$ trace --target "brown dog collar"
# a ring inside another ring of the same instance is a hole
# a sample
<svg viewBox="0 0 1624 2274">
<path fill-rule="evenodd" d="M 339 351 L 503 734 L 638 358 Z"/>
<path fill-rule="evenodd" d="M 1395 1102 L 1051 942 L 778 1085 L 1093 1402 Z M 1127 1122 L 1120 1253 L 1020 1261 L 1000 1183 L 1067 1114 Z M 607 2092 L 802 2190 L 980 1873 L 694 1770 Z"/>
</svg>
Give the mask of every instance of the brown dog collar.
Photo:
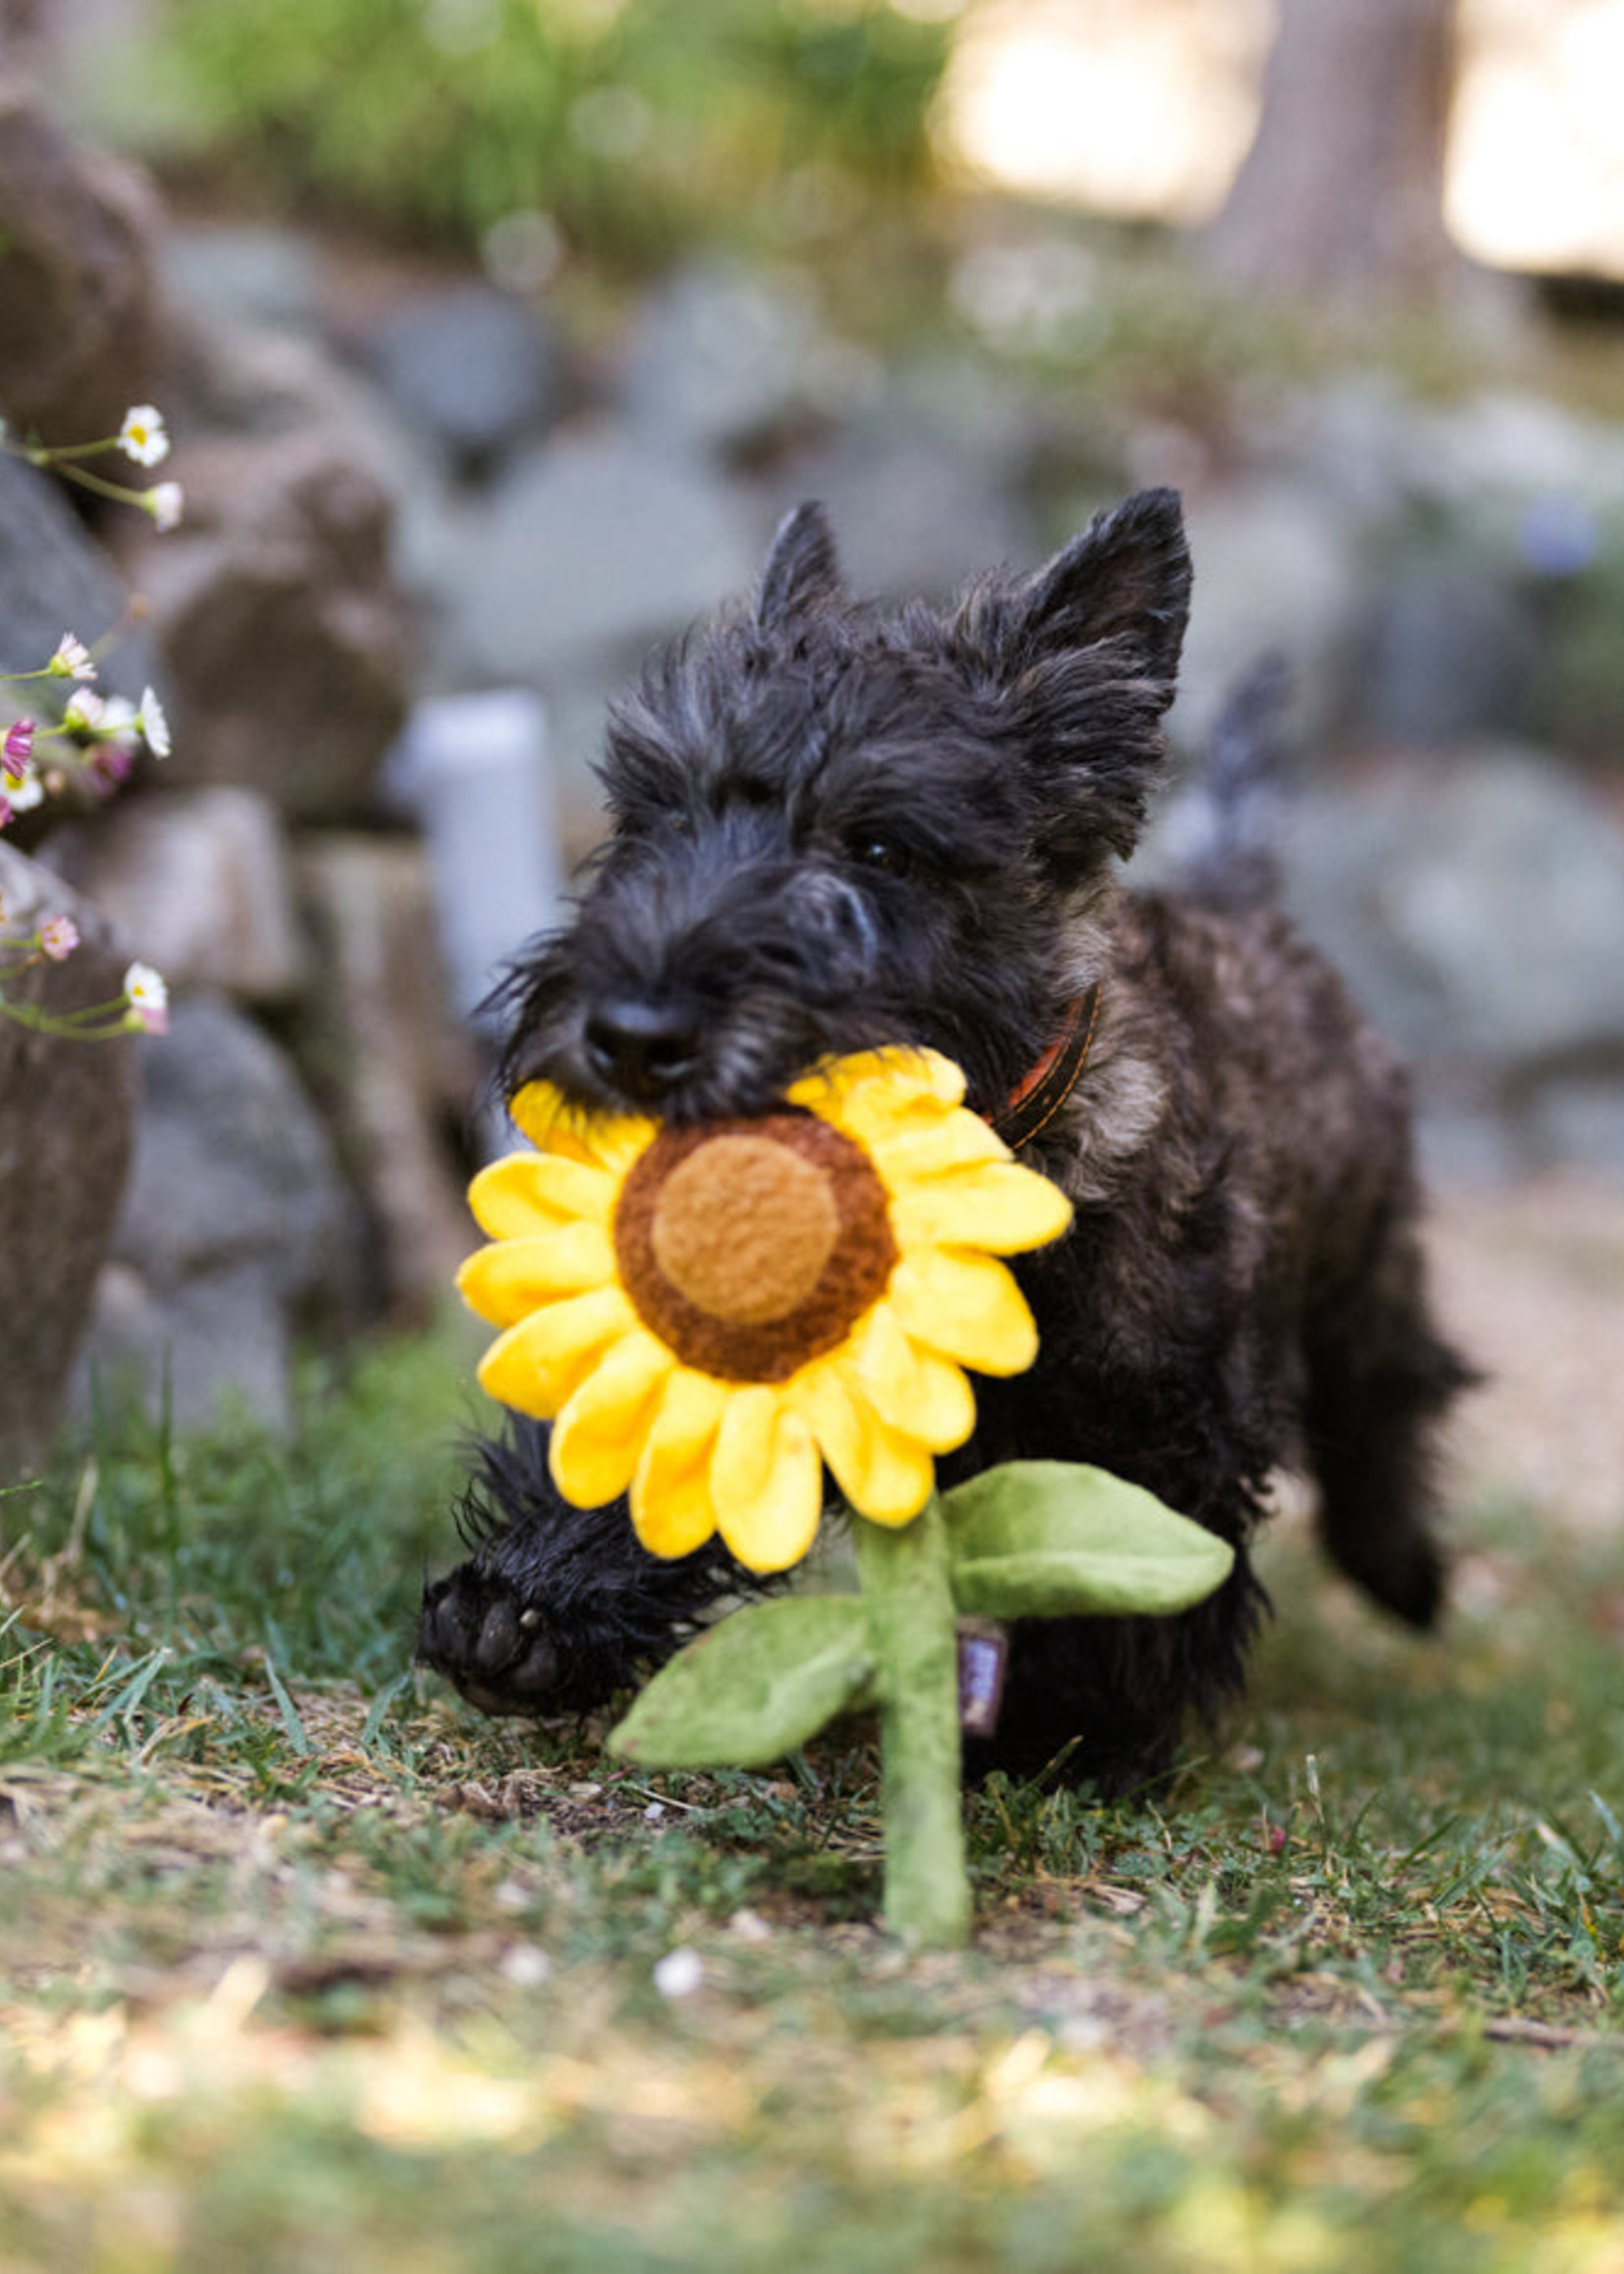
<svg viewBox="0 0 1624 2274">
<path fill-rule="evenodd" d="M 1094 1037 L 1102 995 L 1101 985 L 1097 981 L 1070 1004 L 1061 1033 L 989 1119 L 994 1132 L 1014 1150 L 1030 1142 L 1047 1127 L 1072 1095 L 1085 1068 Z"/>
</svg>

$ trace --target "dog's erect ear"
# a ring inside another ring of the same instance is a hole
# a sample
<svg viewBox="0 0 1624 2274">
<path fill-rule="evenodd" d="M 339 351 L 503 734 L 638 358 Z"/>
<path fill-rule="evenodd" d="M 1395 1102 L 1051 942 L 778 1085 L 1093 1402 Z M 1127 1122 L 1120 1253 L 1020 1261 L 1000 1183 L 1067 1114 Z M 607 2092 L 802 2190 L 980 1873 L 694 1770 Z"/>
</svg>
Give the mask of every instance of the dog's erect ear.
<svg viewBox="0 0 1624 2274">
<path fill-rule="evenodd" d="M 839 565 L 834 538 L 823 505 L 810 500 L 793 508 L 780 524 L 772 545 L 760 584 L 755 614 L 762 628 L 772 630 L 833 597 L 839 588 Z"/>
<path fill-rule="evenodd" d="M 1096 864 L 1102 845 L 1126 857 L 1141 830 L 1150 787 L 1166 755 L 1159 721 L 1172 702 L 1189 599 L 1190 567 L 1177 493 L 1158 489 L 1141 494 L 1094 522 L 1044 568 L 1020 583 L 992 583 L 972 598 L 963 617 L 977 669 L 994 673 L 1005 714 L 1042 784 L 1044 856 L 1063 871 L 1080 873 Z"/>
<path fill-rule="evenodd" d="M 1025 586 L 1018 639 L 1025 658 L 1033 660 L 1118 638 L 1131 643 L 1143 675 L 1166 685 L 1166 702 L 1171 702 L 1189 603 L 1191 571 L 1178 492 L 1167 488 L 1140 493 L 1114 510 L 1100 515 Z"/>
</svg>

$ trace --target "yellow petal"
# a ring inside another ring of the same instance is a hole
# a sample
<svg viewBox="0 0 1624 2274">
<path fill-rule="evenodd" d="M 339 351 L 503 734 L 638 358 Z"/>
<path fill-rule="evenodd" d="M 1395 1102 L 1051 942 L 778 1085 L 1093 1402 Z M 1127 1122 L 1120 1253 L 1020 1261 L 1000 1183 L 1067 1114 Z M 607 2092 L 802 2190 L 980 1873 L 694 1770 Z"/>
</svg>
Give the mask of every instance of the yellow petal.
<svg viewBox="0 0 1624 2274">
<path fill-rule="evenodd" d="M 1072 1217 L 1071 1201 L 1047 1179 L 1011 1161 L 970 1167 L 921 1184 L 904 1186 L 892 1199 L 893 1225 L 904 1252 L 923 1245 L 975 1247 L 1001 1254 L 1018 1253 L 1047 1244 L 1067 1229 Z"/>
<path fill-rule="evenodd" d="M 803 1416 L 845 1499 L 860 1513 L 882 1524 L 901 1524 L 917 1514 L 929 1496 L 934 1480 L 934 1464 L 929 1453 L 917 1440 L 884 1423 L 866 1400 L 851 1371 L 846 1353 L 802 1369 L 789 1387 L 797 1411 Z"/>
<path fill-rule="evenodd" d="M 487 1353 L 478 1370 L 481 1384 L 490 1395 L 517 1411 L 543 1420 L 554 1417 L 608 1345 L 638 1323 L 630 1304 L 617 1285 L 571 1297 L 535 1312 L 502 1334 Z"/>
<path fill-rule="evenodd" d="M 667 1375 L 631 1486 L 632 1519 L 639 1538 L 650 1551 L 667 1558 L 683 1555 L 703 1545 L 716 1531 L 717 1515 L 710 1486 L 710 1458 L 720 1418 L 728 1394 L 723 1383 L 680 1367 Z"/>
<path fill-rule="evenodd" d="M 856 1388 L 831 1359 L 823 1359 L 800 1370 L 785 1386 L 785 1394 L 806 1423 L 843 1496 L 854 1505 L 866 1472 L 865 1431 L 873 1420 L 872 1413 Z"/>
<path fill-rule="evenodd" d="M 630 1493 L 632 1522 L 640 1542 L 652 1554 L 671 1560 L 692 1552 L 711 1539 L 717 1528 L 717 1516 L 705 1462 L 688 1471 L 669 1472 L 649 1459 L 651 1448 L 645 1447 L 643 1461 L 633 1478 Z"/>
<path fill-rule="evenodd" d="M 736 1389 L 728 1398 L 719 1426 L 710 1478 L 719 1528 L 730 1551 L 749 1568 L 762 1573 L 785 1569 L 806 1553 L 816 1536 L 822 1509 L 822 1468 L 810 1429 L 780 1393 L 761 1384 Z"/>
<path fill-rule="evenodd" d="M 720 1518 L 725 1507 L 732 1518 L 745 1515 L 766 1483 L 773 1460 L 775 1416 L 779 1397 L 771 1387 L 759 1384 L 734 1387 L 727 1396 L 719 1424 L 711 1477 Z"/>
<path fill-rule="evenodd" d="M 592 1117 L 578 1127 L 582 1155 L 609 1170 L 617 1180 L 622 1179 L 659 1133 L 659 1125 L 645 1118 L 619 1115 Z"/>
<path fill-rule="evenodd" d="M 1037 1354 L 1037 1332 L 1026 1302 L 1009 1269 L 993 1256 L 961 1250 L 928 1248 L 902 1254 L 890 1279 L 886 1295 L 905 1331 L 916 1344 L 983 1372 L 1005 1376 L 1025 1370 Z"/>
<path fill-rule="evenodd" d="M 657 1395 L 675 1363 L 666 1346 L 646 1330 L 632 1329 L 607 1350 L 599 1364 L 579 1382 L 560 1412 L 551 1439 L 549 1455 L 552 1479 L 565 1498 L 578 1507 L 599 1507 L 628 1489 L 637 1466 Z"/>
<path fill-rule="evenodd" d="M 840 1361 L 852 1374 L 875 1413 L 888 1428 L 908 1434 L 932 1452 L 944 1452 L 961 1445 L 973 1431 L 975 1420 L 974 1394 L 959 1368 L 934 1351 L 917 1347 L 905 1333 L 894 1310 L 882 1298 L 855 1329 Z"/>
<path fill-rule="evenodd" d="M 569 1104 L 555 1086 L 543 1080 L 524 1085 L 508 1103 L 509 1115 L 520 1130 L 542 1152 L 584 1164 L 601 1166 L 621 1174 L 654 1137 L 658 1125 L 645 1117 L 604 1113 L 587 1113 Z"/>
<path fill-rule="evenodd" d="M 869 1132 L 879 1134 L 918 1108 L 934 1114 L 961 1103 L 965 1080 L 959 1069 L 940 1054 L 927 1049 L 894 1048 L 858 1054 L 825 1063 L 786 1091 L 789 1102 L 802 1105 L 862 1139 Z"/>
<path fill-rule="evenodd" d="M 612 1174 L 591 1163 L 541 1153 L 509 1155 L 477 1173 L 469 1189 L 469 1202 L 481 1227 L 494 1238 L 513 1237 L 579 1220 L 608 1223 L 618 1185 Z"/>
<path fill-rule="evenodd" d="M 895 1421 L 912 1386 L 912 1351 L 896 1315 L 881 1300 L 863 1317 L 852 1330 L 845 1347 L 850 1371 L 870 1404 L 885 1417 Z"/>
<path fill-rule="evenodd" d="M 495 1239 L 519 1237 L 554 1228 L 567 1220 L 546 1197 L 539 1174 L 539 1155 L 526 1152 L 507 1155 L 481 1169 L 470 1183 L 468 1197 L 473 1212 L 482 1229 Z"/>
<path fill-rule="evenodd" d="M 509 1238 L 480 1250 L 466 1259 L 456 1275 L 456 1288 L 473 1311 L 493 1324 L 505 1327 L 560 1297 L 608 1284 L 614 1278 L 613 1251 L 603 1226 L 578 1221 L 547 1231 Z"/>
<path fill-rule="evenodd" d="M 877 1132 L 871 1141 L 872 1158 L 891 1189 L 899 1190 L 905 1181 L 931 1179 L 969 1167 L 1010 1161 L 1010 1150 L 988 1124 L 966 1109 L 955 1109 L 928 1117 L 908 1117 L 894 1130 Z"/>
<path fill-rule="evenodd" d="M 557 1086 L 544 1080 L 534 1080 L 521 1087 L 508 1101 L 508 1116 L 533 1144 L 544 1150 L 554 1149 L 556 1138 L 564 1139 L 564 1149 L 574 1152 L 566 1101 Z"/>
</svg>

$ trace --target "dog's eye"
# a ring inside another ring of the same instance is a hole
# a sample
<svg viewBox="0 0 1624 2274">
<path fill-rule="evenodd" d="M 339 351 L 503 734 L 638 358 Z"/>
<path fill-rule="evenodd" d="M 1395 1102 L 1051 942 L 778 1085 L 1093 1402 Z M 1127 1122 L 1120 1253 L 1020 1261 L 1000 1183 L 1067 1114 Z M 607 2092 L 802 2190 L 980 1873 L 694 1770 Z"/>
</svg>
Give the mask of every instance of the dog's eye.
<svg viewBox="0 0 1624 2274">
<path fill-rule="evenodd" d="M 912 866 L 912 858 L 907 849 L 893 840 L 878 835 L 858 840 L 851 845 L 852 856 L 861 864 L 898 877 L 907 876 Z"/>
</svg>

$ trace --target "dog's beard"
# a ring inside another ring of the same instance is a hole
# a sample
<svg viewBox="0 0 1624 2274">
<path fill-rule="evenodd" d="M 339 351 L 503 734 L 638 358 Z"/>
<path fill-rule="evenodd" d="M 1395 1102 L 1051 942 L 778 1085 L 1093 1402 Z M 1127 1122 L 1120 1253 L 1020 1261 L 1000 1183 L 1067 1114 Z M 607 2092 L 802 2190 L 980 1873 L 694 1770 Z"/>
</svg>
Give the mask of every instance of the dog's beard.
<svg viewBox="0 0 1624 2274">
<path fill-rule="evenodd" d="M 549 1080 L 572 1104 L 588 1111 L 651 1114 L 677 1124 L 760 1114 L 773 1108 L 795 1081 L 825 1061 L 870 1049 L 917 1046 L 929 1038 L 902 1012 L 872 1005 L 818 1006 L 761 988 L 700 1011 L 696 1024 L 697 1046 L 692 1070 L 651 1091 L 647 1085 L 623 1080 L 604 1066 L 587 1045 L 591 1002 L 564 985 L 545 1012 L 522 1020 L 503 1054 L 497 1079 L 506 1096 L 530 1080 Z"/>
</svg>

